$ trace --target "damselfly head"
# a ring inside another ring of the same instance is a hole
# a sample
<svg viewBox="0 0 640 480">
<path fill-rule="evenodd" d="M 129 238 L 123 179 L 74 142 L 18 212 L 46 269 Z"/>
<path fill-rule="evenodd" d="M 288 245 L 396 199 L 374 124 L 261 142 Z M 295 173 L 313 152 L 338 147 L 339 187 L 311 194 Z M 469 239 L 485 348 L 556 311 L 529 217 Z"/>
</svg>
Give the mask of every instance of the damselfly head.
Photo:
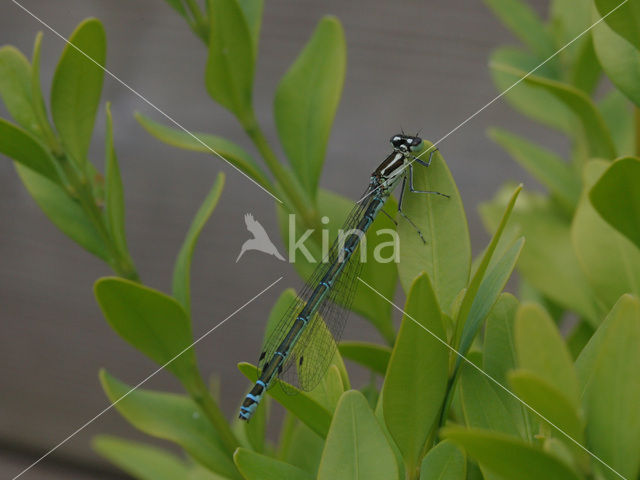
<svg viewBox="0 0 640 480">
<path fill-rule="evenodd" d="M 394 149 L 403 152 L 416 151 L 422 149 L 423 143 L 422 139 L 417 136 L 413 136 L 402 134 L 397 134 L 391 137 L 390 141 L 392 144 Z"/>
</svg>

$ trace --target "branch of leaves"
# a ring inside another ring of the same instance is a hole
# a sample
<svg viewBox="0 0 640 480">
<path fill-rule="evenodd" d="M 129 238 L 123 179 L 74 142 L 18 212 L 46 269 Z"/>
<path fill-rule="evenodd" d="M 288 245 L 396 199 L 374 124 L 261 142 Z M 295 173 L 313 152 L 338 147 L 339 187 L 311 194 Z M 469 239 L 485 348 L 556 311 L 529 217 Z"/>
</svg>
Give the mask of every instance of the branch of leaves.
<svg viewBox="0 0 640 480">
<path fill-rule="evenodd" d="M 279 84 L 274 98 L 274 117 L 281 144 L 289 162 L 288 168 L 275 155 L 257 121 L 253 106 L 253 87 L 263 5 L 262 0 L 241 1 L 235 0 L 208 0 L 203 14 L 192 1 L 166 0 L 174 9 L 191 23 L 199 16 L 208 22 L 206 43 L 208 48 L 205 83 L 207 91 L 214 100 L 234 114 L 260 153 L 273 181 L 243 148 L 217 136 L 201 133 L 192 134 L 162 125 L 140 114 L 136 116 L 144 128 L 161 141 L 180 148 L 218 154 L 273 195 L 285 203 L 287 208 L 301 216 L 307 228 L 320 227 L 319 216 L 315 210 L 319 181 L 331 127 L 340 98 L 345 74 L 346 50 L 343 31 L 338 19 L 326 17 L 320 21 L 313 35 Z"/>
<path fill-rule="evenodd" d="M 105 180 L 88 160 L 87 156 L 102 87 L 106 52 L 105 30 L 97 19 L 89 19 L 80 23 L 70 37 L 58 63 L 52 82 L 50 107 L 53 127 L 49 121 L 40 86 L 40 56 L 42 33 L 37 35 L 31 64 L 14 46 L 0 47 L 0 95 L 16 124 L 0 118 L 0 152 L 14 160 L 17 171 L 25 187 L 51 221 L 63 232 L 84 248 L 109 264 L 116 273 L 127 278 L 138 279 L 137 274 L 126 245 L 122 183 L 113 143 L 113 127 L 109 103 L 106 108 L 105 171 Z"/>
</svg>

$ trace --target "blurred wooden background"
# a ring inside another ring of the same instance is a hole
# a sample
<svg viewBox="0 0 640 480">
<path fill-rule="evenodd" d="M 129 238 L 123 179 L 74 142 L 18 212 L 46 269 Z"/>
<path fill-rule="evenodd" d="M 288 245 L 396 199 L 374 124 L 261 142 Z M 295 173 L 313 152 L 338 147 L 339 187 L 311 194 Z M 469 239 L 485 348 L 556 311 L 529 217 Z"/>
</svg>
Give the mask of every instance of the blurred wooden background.
<svg viewBox="0 0 640 480">
<path fill-rule="evenodd" d="M 258 116 L 273 145 L 277 146 L 271 110 L 274 88 L 324 14 L 335 14 L 344 25 L 348 48 L 348 68 L 343 96 L 330 141 L 322 185 L 355 199 L 371 172 L 388 150 L 388 138 L 402 128 L 410 132 L 421 129 L 423 137 L 436 141 L 496 95 L 486 65 L 490 51 L 503 43 L 517 43 L 479 0 L 326 1 L 275 0 L 265 3 L 255 94 Z M 155 365 L 127 345 L 105 324 L 91 291 L 95 278 L 110 274 L 107 267 L 75 245 L 53 227 L 24 190 L 9 161 L 1 159 L 0 170 L 0 477 L 9 479 L 108 405 L 96 375 L 101 366 L 132 385 L 153 371 Z M 234 416 L 246 383 L 236 368 L 238 361 L 255 360 L 266 313 L 282 289 L 298 283 L 293 269 L 269 256 L 250 251 L 237 265 L 234 261 L 247 234 L 242 216 L 249 211 L 277 238 L 273 202 L 255 186 L 212 156 L 182 151 L 163 145 L 147 135 L 132 117 L 136 110 L 161 118 L 125 88 L 107 76 L 102 101 L 112 101 L 116 142 L 126 193 L 129 246 L 145 283 L 168 292 L 174 258 L 194 213 L 220 170 L 228 174 L 223 196 L 196 249 L 192 274 L 194 333 L 205 332 L 283 273 L 285 280 L 197 346 L 202 371 L 221 376 L 224 411 Z M 188 128 L 228 137 L 254 152 L 234 118 L 208 97 L 202 84 L 206 50 L 179 17 L 161 0 L 18 0 L 66 37 L 81 19 L 94 15 L 103 21 L 108 35 L 108 68 Z M 463 195 L 471 227 L 474 252 L 480 251 L 487 239 L 476 212 L 477 203 L 491 197 L 502 182 L 509 178 L 535 186 L 484 134 L 490 125 L 504 125 L 561 149 L 566 147 L 559 137 L 528 122 L 500 101 L 439 145 Z M 21 479 L 122 478 L 117 471 L 91 451 L 90 439 L 99 432 L 142 438 L 112 410 L 77 435 Z M 42 70 L 45 98 L 63 42 L 8 0 L 0 5 L 0 44 L 14 44 L 29 56 L 37 30 L 44 30 Z M 91 156 L 96 165 L 103 166 L 104 102 L 97 122 Z M 362 320 L 352 319 L 346 338 L 377 338 Z M 179 391 L 177 383 L 165 372 L 150 380 L 146 387 Z M 546 10 L 546 0 L 529 1 L 542 15 Z"/>
</svg>

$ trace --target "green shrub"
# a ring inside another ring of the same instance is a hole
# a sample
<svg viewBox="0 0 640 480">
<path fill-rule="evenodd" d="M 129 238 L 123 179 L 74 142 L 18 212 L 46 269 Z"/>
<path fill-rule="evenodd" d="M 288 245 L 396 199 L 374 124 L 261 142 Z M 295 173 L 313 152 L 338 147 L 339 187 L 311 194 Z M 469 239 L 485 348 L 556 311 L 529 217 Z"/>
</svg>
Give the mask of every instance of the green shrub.
<svg viewBox="0 0 640 480">
<path fill-rule="evenodd" d="M 638 102 L 638 20 L 636 4 L 631 1 L 507 93 L 507 100 L 522 113 L 567 135 L 573 144 L 570 162 L 531 141 L 497 128 L 489 134 L 549 190 L 544 196 L 508 186 L 480 210 L 494 236 L 482 254 L 472 263 L 466 215 L 455 183 L 439 152 L 429 169 L 416 169 L 417 186 L 450 194 L 449 200 L 409 194 L 405 208 L 424 233 L 425 245 L 405 221 L 397 219 L 403 253 L 398 264 L 367 263 L 352 308 L 378 330 L 385 343 L 343 342 L 319 388 L 289 396 L 276 386 L 268 393 L 287 410 L 276 442 L 266 436 L 272 405 L 267 397 L 250 423 L 227 420 L 197 366 L 190 314 L 190 262 L 199 234 L 220 198 L 225 177 L 220 174 L 193 221 L 175 263 L 171 297 L 141 284 L 125 244 L 123 195 L 108 109 L 105 180 L 88 161 L 87 154 L 104 72 L 72 46 L 65 48 L 53 78 L 50 123 L 39 85 L 39 34 L 32 63 L 11 46 L 0 49 L 0 94 L 15 123 L 0 119 L 0 152 L 13 159 L 23 183 L 47 215 L 66 235 L 109 264 L 118 276 L 98 279 L 94 292 L 108 322 L 130 344 L 176 376 L 186 391 L 181 395 L 130 387 L 105 371 L 99 373 L 103 388 L 116 409 L 138 430 L 181 446 L 184 458 L 154 446 L 106 436 L 95 439 L 95 449 L 135 478 L 144 479 L 458 479 L 637 479 L 640 467 L 640 302 L 637 297 L 640 253 L 638 158 L 633 157 L 640 136 L 629 100 Z M 295 213 L 302 227 L 318 230 L 325 215 L 334 234 L 353 202 L 318 186 L 331 127 L 342 90 L 346 58 L 344 36 L 338 19 L 325 17 L 276 89 L 273 116 L 288 165 L 276 158 L 253 112 L 252 93 L 262 10 L 262 1 L 209 0 L 203 12 L 194 0 L 167 0 L 208 48 L 205 85 L 210 97 L 234 114 L 263 158 L 259 164 L 240 146 L 208 133 L 190 134 L 137 114 L 138 122 L 156 138 L 175 147 L 219 155 L 275 197 L 283 238 L 288 239 L 286 213 Z M 498 49 L 489 66 L 501 92 L 586 28 L 593 18 L 615 8 L 615 1 L 552 1 L 550 22 L 546 25 L 520 0 L 486 0 L 527 47 Z M 107 41 L 100 22 L 92 18 L 81 23 L 69 40 L 103 66 Z M 352 390 L 343 357 L 369 368 L 373 380 L 358 391 Z M 523 304 L 503 289 L 517 262 L 523 282 Z M 398 332 L 392 324 L 393 298 L 399 281 L 407 297 Z M 280 318 L 296 294 L 286 289 L 274 306 L 266 325 Z M 591 99 L 604 69 L 614 86 L 597 104 Z M 367 250 L 377 247 L 376 230 L 395 226 L 382 214 L 368 232 Z M 562 338 L 557 325 L 569 311 L 579 320 L 568 339 Z M 252 382 L 257 378 L 256 366 L 243 362 L 238 368 Z M 302 258 L 294 266 L 307 279 L 314 266 Z M 321 237 L 311 236 L 311 250 L 320 251 Z M 391 198 L 384 209 L 395 216 L 397 205 Z"/>
</svg>

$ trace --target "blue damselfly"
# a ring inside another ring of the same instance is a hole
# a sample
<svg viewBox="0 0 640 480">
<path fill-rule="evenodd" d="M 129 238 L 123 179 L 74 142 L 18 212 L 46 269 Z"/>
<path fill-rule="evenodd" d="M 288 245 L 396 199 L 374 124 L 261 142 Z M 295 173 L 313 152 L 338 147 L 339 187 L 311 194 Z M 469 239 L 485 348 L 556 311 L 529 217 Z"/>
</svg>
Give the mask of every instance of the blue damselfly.
<svg viewBox="0 0 640 480">
<path fill-rule="evenodd" d="M 299 295 L 273 329 L 266 340 L 258 362 L 259 378 L 242 403 L 239 417 L 247 421 L 253 414 L 266 390 L 279 378 L 284 388 L 288 384 L 309 392 L 319 383 L 330 364 L 334 354 L 337 342 L 341 336 L 356 288 L 357 279 L 362 263 L 354 258 L 362 237 L 382 210 L 382 206 L 402 179 L 398 208 L 399 214 L 410 223 L 424 243 L 424 237 L 416 225 L 402 210 L 403 200 L 407 187 L 410 192 L 448 196 L 439 192 L 414 189 L 413 178 L 414 162 L 428 168 L 435 152 L 433 147 L 426 162 L 413 154 L 425 148 L 422 139 L 416 136 L 398 134 L 389 139 L 394 149 L 371 175 L 368 187 L 347 218 L 342 229 L 345 235 L 339 235 L 323 262 L 319 264 Z"/>
</svg>

